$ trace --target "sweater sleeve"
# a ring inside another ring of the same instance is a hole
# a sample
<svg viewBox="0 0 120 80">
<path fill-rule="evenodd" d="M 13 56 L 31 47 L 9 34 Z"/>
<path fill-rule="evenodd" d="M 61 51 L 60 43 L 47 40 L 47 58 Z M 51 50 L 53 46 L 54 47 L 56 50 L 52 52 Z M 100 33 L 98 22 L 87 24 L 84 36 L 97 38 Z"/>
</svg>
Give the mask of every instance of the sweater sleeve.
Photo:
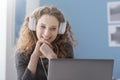
<svg viewBox="0 0 120 80">
<path fill-rule="evenodd" d="M 17 52 L 15 58 L 16 67 L 17 71 L 17 80 L 35 80 L 35 76 L 33 75 L 32 75 L 31 71 L 27 68 L 28 62 L 29 64 L 29 59 L 22 53 L 21 52 Z"/>
</svg>

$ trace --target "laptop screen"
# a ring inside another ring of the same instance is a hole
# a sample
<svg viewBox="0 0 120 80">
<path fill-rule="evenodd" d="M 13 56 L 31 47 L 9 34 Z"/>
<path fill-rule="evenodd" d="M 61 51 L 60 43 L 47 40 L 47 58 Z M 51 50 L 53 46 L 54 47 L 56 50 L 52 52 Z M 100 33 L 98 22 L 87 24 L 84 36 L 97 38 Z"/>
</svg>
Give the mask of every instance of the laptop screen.
<svg viewBox="0 0 120 80">
<path fill-rule="evenodd" d="M 105 60 L 99 59 L 51 59 L 49 64 L 48 73 L 48 80 L 112 80 L 113 64 L 113 60 L 107 60 L 103 59 Z"/>
</svg>

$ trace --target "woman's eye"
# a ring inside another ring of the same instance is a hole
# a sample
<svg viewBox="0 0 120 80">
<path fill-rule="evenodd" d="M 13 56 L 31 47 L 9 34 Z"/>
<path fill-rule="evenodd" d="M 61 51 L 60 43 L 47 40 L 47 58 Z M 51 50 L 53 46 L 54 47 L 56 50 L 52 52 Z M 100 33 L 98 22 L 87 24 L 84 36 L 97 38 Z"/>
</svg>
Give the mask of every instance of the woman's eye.
<svg viewBox="0 0 120 80">
<path fill-rule="evenodd" d="M 41 28 L 45 28 L 45 26 L 41 26 Z"/>
<path fill-rule="evenodd" d="M 55 28 L 51 28 L 52 31 L 55 31 L 57 29 Z"/>
</svg>

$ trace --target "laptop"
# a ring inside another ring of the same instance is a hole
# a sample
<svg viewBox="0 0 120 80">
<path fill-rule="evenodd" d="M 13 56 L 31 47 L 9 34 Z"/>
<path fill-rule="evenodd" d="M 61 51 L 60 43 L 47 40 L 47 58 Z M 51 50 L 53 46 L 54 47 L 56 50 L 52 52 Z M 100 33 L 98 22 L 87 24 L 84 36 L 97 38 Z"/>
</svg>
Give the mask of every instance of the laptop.
<svg viewBox="0 0 120 80">
<path fill-rule="evenodd" d="M 104 59 L 51 59 L 49 63 L 48 72 L 48 80 L 112 80 L 113 66 L 114 61 L 109 59 L 110 60 L 106 59 L 108 60 Z"/>
</svg>

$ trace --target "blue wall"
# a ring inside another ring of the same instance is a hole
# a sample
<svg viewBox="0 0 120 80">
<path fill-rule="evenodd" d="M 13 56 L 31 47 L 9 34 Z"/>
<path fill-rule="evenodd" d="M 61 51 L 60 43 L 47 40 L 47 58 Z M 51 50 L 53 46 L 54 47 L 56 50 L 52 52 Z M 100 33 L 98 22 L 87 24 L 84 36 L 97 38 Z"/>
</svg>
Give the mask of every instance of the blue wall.
<svg viewBox="0 0 120 80">
<path fill-rule="evenodd" d="M 14 37 L 15 35 L 14 43 L 16 44 L 17 39 L 19 34 L 20 27 L 21 27 L 24 20 L 25 14 L 26 5 L 26 1 L 24 0 L 15 0 L 15 33 Z"/>
<path fill-rule="evenodd" d="M 75 50 L 75 58 L 88 59 L 113 59 L 115 60 L 114 64 L 114 68 L 113 75 L 115 78 L 120 78 L 120 47 L 109 47 L 108 40 L 108 30 L 107 13 L 107 2 L 116 1 L 120 1 L 120 0 L 85 0 L 50 0 L 41 0 L 40 2 L 40 6 L 45 5 L 54 5 L 61 9 L 64 13 L 66 17 L 69 21 L 75 34 L 75 38 L 78 40 L 79 44 L 78 48 L 76 49 Z"/>
</svg>

